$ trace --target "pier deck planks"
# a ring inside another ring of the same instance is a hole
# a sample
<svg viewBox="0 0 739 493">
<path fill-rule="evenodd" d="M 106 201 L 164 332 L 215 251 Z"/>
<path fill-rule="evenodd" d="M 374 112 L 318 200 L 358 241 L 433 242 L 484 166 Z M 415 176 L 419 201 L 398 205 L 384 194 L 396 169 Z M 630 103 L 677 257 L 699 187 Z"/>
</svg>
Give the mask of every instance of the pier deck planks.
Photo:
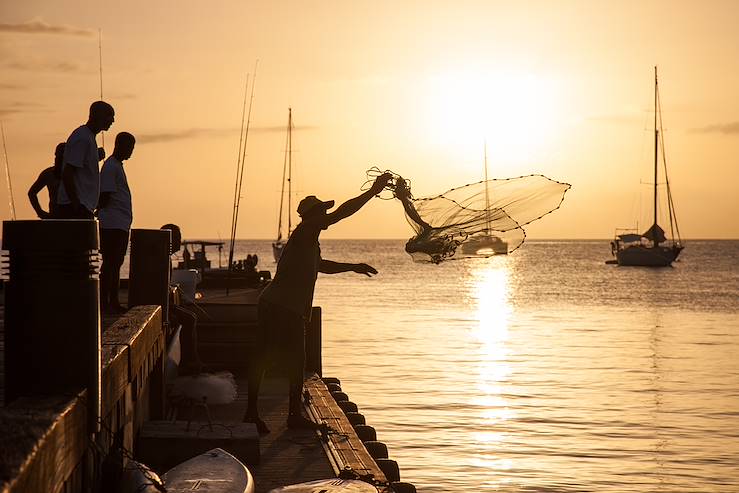
<svg viewBox="0 0 739 493">
<path fill-rule="evenodd" d="M 327 423 L 333 432 L 329 434 L 327 446 L 329 454 L 333 455 L 338 468 L 342 470 L 348 468 L 362 476 L 371 475 L 377 482 L 384 483 L 388 482 L 385 475 L 372 458 L 355 432 L 351 424 L 328 390 L 325 384 L 316 374 L 305 380 L 305 388 L 310 396 L 308 407 L 318 420 Z"/>
<path fill-rule="evenodd" d="M 338 457 L 341 469 L 345 464 L 359 473 L 369 473 L 382 482 L 385 477 L 369 455 L 341 410 L 322 381 L 316 375 L 306 380 L 306 389 L 311 397 L 312 412 L 338 432 L 330 437 L 334 453 L 339 455 L 330 459 L 319 436 L 313 431 L 291 430 L 286 428 L 288 383 L 285 377 L 268 376 L 263 383 L 260 401 L 260 409 L 263 418 L 272 431 L 260 437 L 261 460 L 259 465 L 250 465 L 249 469 L 255 477 L 256 493 L 265 493 L 274 488 L 284 485 L 335 477 L 336 473 L 334 469 Z M 246 407 L 247 383 L 245 376 L 238 376 L 238 393 L 235 403 L 209 407 L 214 422 L 227 423 L 240 422 Z M 129 346 L 115 345 L 103 346 L 103 363 L 120 365 L 120 373 L 125 373 L 138 363 L 130 361 L 126 354 Z M 221 292 L 205 292 L 205 303 L 224 304 L 240 304 L 253 293 L 245 292 L 241 300 L 222 297 Z M 121 391 L 123 381 L 118 382 L 110 375 L 111 388 L 103 389 L 103 400 L 106 400 L 106 389 L 110 399 Z M 0 392 L 3 391 L 2 376 L 3 366 L 2 335 L 3 313 L 0 305 Z M 104 330 L 116 324 L 120 317 L 105 316 L 101 322 Z M 161 341 L 146 341 L 156 346 Z M 116 371 L 110 368 L 111 374 Z"/>
<path fill-rule="evenodd" d="M 313 431 L 291 430 L 286 428 L 287 410 L 288 382 L 287 378 L 267 376 L 264 381 L 261 389 L 259 405 L 262 417 L 272 431 L 268 434 L 260 436 L 261 461 L 259 465 L 248 466 L 255 479 L 256 493 L 265 493 L 278 486 L 335 477 L 334 472 L 317 435 Z M 220 423 L 239 422 L 242 418 L 246 408 L 247 390 L 247 382 L 245 377 L 237 378 L 238 394 L 235 402 L 227 405 L 209 407 L 213 420 Z"/>
</svg>

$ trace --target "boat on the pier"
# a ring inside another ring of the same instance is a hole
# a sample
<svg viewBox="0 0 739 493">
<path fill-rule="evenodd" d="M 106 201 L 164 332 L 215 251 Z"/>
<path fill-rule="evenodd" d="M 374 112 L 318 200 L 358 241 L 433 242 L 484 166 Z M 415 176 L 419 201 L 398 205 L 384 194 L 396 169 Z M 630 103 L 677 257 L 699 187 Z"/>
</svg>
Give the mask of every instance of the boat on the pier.
<svg viewBox="0 0 739 493">
<path fill-rule="evenodd" d="M 162 479 L 167 492 L 172 493 L 181 493 L 193 491 L 205 491 L 215 493 L 253 493 L 255 489 L 254 481 L 251 474 L 242 462 L 229 453 L 222 449 L 216 448 L 188 460 L 172 468 L 163 475 Z"/>
<path fill-rule="evenodd" d="M 256 255 L 249 255 L 244 259 L 234 261 L 231 270 L 222 265 L 222 253 L 224 242 L 197 240 L 184 240 L 182 244 L 182 260 L 177 263 L 177 270 L 184 270 L 197 269 L 201 278 L 198 284 L 199 288 L 223 288 L 227 287 L 242 288 L 251 288 L 258 287 L 271 278 L 270 272 L 265 270 L 258 270 L 258 259 Z M 218 267 L 213 266 L 212 262 L 208 257 L 206 251 L 207 247 L 216 247 L 218 251 Z"/>
<path fill-rule="evenodd" d="M 615 238 L 611 243 L 612 253 L 615 257 L 615 262 L 611 261 L 606 263 L 616 263 L 621 266 L 640 266 L 661 267 L 670 266 L 678 257 L 683 248 L 681 243 L 667 171 L 662 128 L 662 118 L 657 73 L 657 67 L 655 67 L 654 92 L 654 155 L 652 204 L 653 208 L 653 224 L 643 233 L 639 234 L 637 230 L 617 230 Z M 662 148 L 662 158 L 664 173 L 665 193 L 670 234 L 669 241 L 664 229 L 658 224 L 658 176 L 659 152 Z"/>
</svg>

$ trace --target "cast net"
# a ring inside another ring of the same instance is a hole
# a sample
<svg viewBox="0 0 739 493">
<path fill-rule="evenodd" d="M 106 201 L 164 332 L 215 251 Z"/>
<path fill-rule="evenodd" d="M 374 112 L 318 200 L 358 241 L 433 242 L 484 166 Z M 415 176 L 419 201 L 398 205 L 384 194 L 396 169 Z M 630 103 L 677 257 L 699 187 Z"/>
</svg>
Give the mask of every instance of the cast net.
<svg viewBox="0 0 739 493">
<path fill-rule="evenodd" d="M 471 257 L 485 257 L 512 252 L 522 245 L 526 236 L 524 226 L 552 212 L 561 206 L 566 192 L 572 185 L 556 181 L 539 174 L 502 179 L 491 179 L 454 188 L 436 196 L 415 199 L 411 194 L 409 181 L 390 171 L 384 171 L 393 174 L 393 178 L 386 188 L 403 204 L 407 220 L 416 233 L 409 239 L 405 248 L 415 261 L 439 263 L 443 261 Z M 375 167 L 367 171 L 368 179 L 372 180 L 384 172 Z"/>
</svg>

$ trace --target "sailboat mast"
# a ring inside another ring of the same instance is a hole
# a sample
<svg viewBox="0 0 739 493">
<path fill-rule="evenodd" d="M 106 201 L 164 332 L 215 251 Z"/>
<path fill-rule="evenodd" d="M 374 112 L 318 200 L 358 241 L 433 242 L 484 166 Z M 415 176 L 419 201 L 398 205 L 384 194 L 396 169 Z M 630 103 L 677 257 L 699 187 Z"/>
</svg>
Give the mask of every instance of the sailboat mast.
<svg viewBox="0 0 739 493">
<path fill-rule="evenodd" d="M 286 134 L 285 141 L 285 145 L 283 159 L 283 171 L 281 185 L 280 204 L 278 218 L 278 227 L 277 242 L 281 241 L 282 237 L 282 222 L 284 205 L 285 193 L 285 186 L 287 174 L 288 160 L 288 153 L 289 131 L 289 119 Z M 288 235 L 289 237 L 289 230 Z"/>
<path fill-rule="evenodd" d="M 486 140 L 484 143 L 484 169 L 485 191 L 485 196 L 486 218 L 486 232 L 490 232 L 490 225 L 491 221 L 490 214 L 489 195 L 488 184 L 488 170 L 487 149 Z"/>
<path fill-rule="evenodd" d="M 659 135 L 657 115 L 658 111 L 658 89 L 657 66 L 655 66 L 655 79 L 654 102 L 654 128 L 655 136 L 654 159 L 654 174 L 653 197 L 653 207 L 654 225 L 657 225 L 657 199 L 658 177 L 658 149 Z"/>
<path fill-rule="evenodd" d="M 291 161 L 292 151 L 291 144 L 292 146 L 292 117 L 291 108 L 289 108 L 288 125 L 288 146 L 287 150 L 288 162 L 288 174 L 287 178 L 288 184 L 288 238 L 291 233 L 292 228 L 291 224 L 292 210 L 291 202 L 292 194 L 291 182 L 292 170 L 292 165 Z"/>
</svg>

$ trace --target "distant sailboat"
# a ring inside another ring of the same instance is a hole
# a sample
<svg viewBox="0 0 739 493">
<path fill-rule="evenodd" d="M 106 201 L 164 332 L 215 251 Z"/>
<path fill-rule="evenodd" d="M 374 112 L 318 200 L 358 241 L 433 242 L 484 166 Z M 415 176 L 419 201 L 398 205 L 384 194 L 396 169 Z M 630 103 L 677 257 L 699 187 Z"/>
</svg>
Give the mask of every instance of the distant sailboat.
<svg viewBox="0 0 739 493">
<path fill-rule="evenodd" d="M 291 138 L 293 125 L 291 108 L 289 108 L 288 122 L 287 126 L 285 152 L 283 167 L 283 173 L 279 212 L 277 237 L 276 241 L 272 243 L 273 254 L 275 262 L 279 262 L 283 250 L 289 237 L 292 232 L 292 208 L 291 204 L 292 194 L 291 180 L 292 166 L 291 158 L 292 154 L 291 146 L 292 142 Z M 285 188 L 287 184 L 287 233 L 283 238 L 283 214 L 285 198 Z"/>
<path fill-rule="evenodd" d="M 664 142 L 662 132 L 661 104 L 659 96 L 657 70 L 655 65 L 654 102 L 655 106 L 654 125 L 654 137 L 655 141 L 654 154 L 653 214 L 653 223 L 646 232 L 639 234 L 635 231 L 618 234 L 611 244 L 613 254 L 616 258 L 615 262 L 611 261 L 608 263 L 616 263 L 621 266 L 646 266 L 659 267 L 670 266 L 684 248 L 681 243 L 667 172 L 667 167 L 664 150 Z M 665 178 L 666 193 L 671 240 L 667 239 L 665 231 L 658 225 L 658 156 L 660 147 L 662 151 L 662 156 Z"/>
<path fill-rule="evenodd" d="M 509 254 L 508 243 L 496 235 L 492 234 L 491 223 L 490 198 L 488 183 L 488 174 L 487 147 L 485 143 L 484 152 L 484 169 L 485 191 L 485 206 L 487 213 L 486 222 L 486 226 L 484 230 L 468 238 L 462 246 L 462 252 L 466 254 L 478 255 L 503 254 Z"/>
</svg>

